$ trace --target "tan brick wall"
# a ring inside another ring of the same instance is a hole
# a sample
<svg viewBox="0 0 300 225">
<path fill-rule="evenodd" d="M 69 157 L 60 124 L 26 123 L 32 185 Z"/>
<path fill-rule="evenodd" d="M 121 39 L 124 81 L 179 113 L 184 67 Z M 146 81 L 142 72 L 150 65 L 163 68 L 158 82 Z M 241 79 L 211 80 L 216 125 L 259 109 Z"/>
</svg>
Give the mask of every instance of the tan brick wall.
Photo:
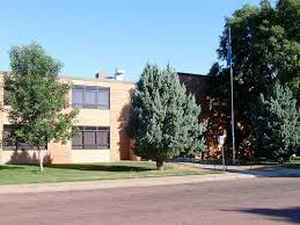
<svg viewBox="0 0 300 225">
<path fill-rule="evenodd" d="M 93 125 L 106 126 L 110 126 L 110 110 L 94 109 L 80 109 L 79 114 L 77 117 L 77 125 Z"/>
<path fill-rule="evenodd" d="M 17 150 L 19 151 L 5 150 L 7 151 L 2 151 L 2 163 L 14 163 L 18 164 L 23 163 L 38 163 L 39 161 L 39 152 L 36 150 Z M 43 151 L 43 156 L 45 164 L 46 163 L 52 160 L 49 158 L 51 157 L 49 152 L 47 151 Z"/>
<path fill-rule="evenodd" d="M 130 99 L 130 94 L 131 90 L 135 87 L 135 83 L 130 83 L 114 81 L 96 80 L 91 81 L 83 80 L 72 80 L 74 85 L 80 85 L 101 86 L 110 88 L 110 110 L 92 109 L 81 109 L 78 118 L 78 125 L 106 126 L 110 126 L 110 151 L 96 150 L 87 151 L 85 154 L 85 160 L 90 162 L 99 157 L 102 161 L 109 161 L 129 160 L 129 139 L 124 131 L 124 127 L 126 123 L 128 116 L 129 107 Z M 76 161 L 75 157 L 80 157 L 81 153 L 77 150 L 72 150 L 72 158 Z"/>
<path fill-rule="evenodd" d="M 68 143 L 64 145 L 60 143 L 53 143 L 53 142 L 48 145 L 48 150 L 50 153 L 50 157 L 51 163 L 70 163 L 72 162 L 72 158 L 71 154 L 72 152 L 71 141 L 68 142 Z"/>
<path fill-rule="evenodd" d="M 114 151 L 111 151 L 111 161 L 126 160 L 130 160 L 130 155 L 129 151 L 130 147 L 130 139 L 126 134 L 124 128 L 126 124 L 128 118 L 130 98 L 130 94 L 132 90 L 133 90 L 135 86 L 133 84 L 124 86 L 122 83 L 116 83 L 111 86 L 111 108 L 110 112 L 111 118 L 111 149 Z"/>
<path fill-rule="evenodd" d="M 50 143 L 48 146 L 48 153 L 47 154 L 52 163 L 63 163 L 98 162 L 118 161 L 121 160 L 130 159 L 130 141 L 125 133 L 124 129 L 128 116 L 130 97 L 130 92 L 135 86 L 135 84 L 131 82 L 116 81 L 112 80 L 82 79 L 63 77 L 60 79 L 64 82 L 71 82 L 75 85 L 96 86 L 110 87 L 110 109 L 105 110 L 101 109 L 80 109 L 80 112 L 78 116 L 76 125 L 93 126 L 106 126 L 110 127 L 110 149 L 104 150 L 72 150 L 71 141 L 67 142 L 65 145 L 58 143 Z M 9 151 L 4 151 L 0 147 L 0 163 L 10 162 L 13 152 Z M 3 124 L 9 124 L 7 117 L 7 113 L 0 112 L 0 131 L 2 135 Z M 1 85 L 0 90 L 0 101 L 3 102 L 3 89 Z M 28 151 L 28 156 L 35 157 L 36 153 L 35 151 Z M 68 98 L 71 105 L 72 99 L 71 91 Z M 0 84 L 3 76 L 0 76 Z"/>
<path fill-rule="evenodd" d="M 86 149 L 82 151 L 80 150 L 73 150 L 71 154 L 72 156 L 72 163 L 84 163 L 101 162 L 109 162 L 111 161 L 110 156 L 110 151 L 109 149 L 95 150 L 86 150 Z"/>
</svg>

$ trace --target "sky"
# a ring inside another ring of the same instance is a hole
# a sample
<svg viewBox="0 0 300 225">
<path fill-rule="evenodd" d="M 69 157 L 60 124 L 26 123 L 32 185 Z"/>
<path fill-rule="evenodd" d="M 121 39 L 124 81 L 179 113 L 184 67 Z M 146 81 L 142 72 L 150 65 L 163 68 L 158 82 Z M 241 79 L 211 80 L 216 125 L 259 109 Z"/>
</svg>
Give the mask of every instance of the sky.
<svg viewBox="0 0 300 225">
<path fill-rule="evenodd" d="M 217 60 L 216 48 L 218 48 L 219 38 L 224 26 L 224 18 L 230 16 L 234 10 L 239 8 L 246 4 L 258 4 L 261 0 L 211 0 L 207 1 L 193 0 L 154 0 L 150 1 L 144 0 L 53 0 L 49 1 L 41 0 L 12 0 L 1 2 L 0 25 L 0 70 L 10 70 L 8 52 L 12 45 L 30 44 L 33 40 L 42 45 L 46 52 L 53 57 L 60 60 L 64 65 L 62 74 L 66 75 L 91 78 L 98 72 L 114 73 L 116 67 L 126 70 L 126 79 L 134 81 L 138 79 L 144 67 L 147 62 L 153 63 L 163 66 L 169 63 L 179 72 L 184 72 L 200 74 L 207 74 L 211 65 Z"/>
</svg>

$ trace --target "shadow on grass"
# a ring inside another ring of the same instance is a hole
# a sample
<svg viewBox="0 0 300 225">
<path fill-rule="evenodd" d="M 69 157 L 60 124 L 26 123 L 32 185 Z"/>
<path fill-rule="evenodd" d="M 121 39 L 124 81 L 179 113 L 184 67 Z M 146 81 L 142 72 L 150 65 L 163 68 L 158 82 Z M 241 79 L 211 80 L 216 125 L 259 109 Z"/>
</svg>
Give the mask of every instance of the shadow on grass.
<svg viewBox="0 0 300 225">
<path fill-rule="evenodd" d="M 13 170 L 20 169 L 24 169 L 24 167 L 20 166 L 5 165 L 0 165 L 0 170 Z"/>
<path fill-rule="evenodd" d="M 47 166 L 48 168 L 67 169 L 78 170 L 95 171 L 99 171 L 118 172 L 135 172 L 150 171 L 154 169 L 147 167 L 143 166 L 123 165 L 105 165 L 87 164 L 55 164 Z"/>
</svg>

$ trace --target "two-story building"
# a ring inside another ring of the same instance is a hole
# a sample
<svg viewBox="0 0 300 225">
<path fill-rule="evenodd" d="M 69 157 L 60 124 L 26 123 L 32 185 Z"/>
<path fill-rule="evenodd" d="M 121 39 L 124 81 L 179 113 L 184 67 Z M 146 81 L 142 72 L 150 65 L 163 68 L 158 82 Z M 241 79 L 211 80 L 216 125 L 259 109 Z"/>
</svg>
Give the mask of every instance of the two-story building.
<svg viewBox="0 0 300 225">
<path fill-rule="evenodd" d="M 49 143 L 47 147 L 46 160 L 50 160 L 53 163 L 74 163 L 97 162 L 107 162 L 123 160 L 128 160 L 134 157 L 130 151 L 130 138 L 125 134 L 124 128 L 128 115 L 130 99 L 130 94 L 136 83 L 123 80 L 122 70 L 113 77 L 105 77 L 100 74 L 96 74 L 96 78 L 92 79 L 70 77 L 61 75 L 60 80 L 63 82 L 72 82 L 73 87 L 69 94 L 68 99 L 71 107 L 75 107 L 80 109 L 76 124 L 80 129 L 80 133 L 71 140 L 65 144 L 55 143 Z M 39 159 L 37 151 L 30 146 L 20 142 L 17 146 L 1 145 L 0 152 L 0 163 L 18 163 L 33 162 Z M 1 140 L 9 131 L 11 126 L 8 120 L 8 114 L 4 111 L 0 111 L 0 128 Z M 0 100 L 2 107 L 9 108 L 5 103 L 5 93 L 3 85 L 3 77 L 8 72 L 0 72 L 1 85 L 0 86 Z"/>
<path fill-rule="evenodd" d="M 48 144 L 45 161 L 49 160 L 53 163 L 78 163 L 101 162 L 107 162 L 123 160 L 135 160 L 136 158 L 131 149 L 130 140 L 126 134 L 124 129 L 127 121 L 130 104 L 130 95 L 135 87 L 135 82 L 125 81 L 123 71 L 117 71 L 116 75 L 109 77 L 98 73 L 95 78 L 91 79 L 85 78 L 79 78 L 68 76 L 60 76 L 61 82 L 71 82 L 73 87 L 69 94 L 68 98 L 70 107 L 75 107 L 80 109 L 75 126 L 79 127 L 80 131 L 79 135 L 73 138 L 67 144 L 53 143 Z M 179 78 L 181 83 L 185 85 L 187 92 L 195 95 L 197 103 L 201 105 L 202 111 L 200 121 L 219 119 L 219 114 L 212 110 L 213 103 L 210 97 L 210 92 L 213 88 L 214 84 L 214 78 L 204 75 L 185 73 L 178 73 Z M 23 163 L 34 162 L 38 160 L 38 152 L 30 146 L 20 142 L 17 146 L 0 146 L 0 163 Z M 206 157 L 210 158 L 214 158 L 218 157 L 217 142 L 219 123 L 215 123 L 216 127 L 211 127 L 209 132 L 206 136 L 207 147 L 206 152 Z M 10 131 L 10 125 L 7 112 L 0 110 L 0 141 Z M 5 103 L 5 93 L 3 85 L 3 77 L 8 72 L 0 72 L 0 100 L 1 108 L 9 108 Z"/>
</svg>

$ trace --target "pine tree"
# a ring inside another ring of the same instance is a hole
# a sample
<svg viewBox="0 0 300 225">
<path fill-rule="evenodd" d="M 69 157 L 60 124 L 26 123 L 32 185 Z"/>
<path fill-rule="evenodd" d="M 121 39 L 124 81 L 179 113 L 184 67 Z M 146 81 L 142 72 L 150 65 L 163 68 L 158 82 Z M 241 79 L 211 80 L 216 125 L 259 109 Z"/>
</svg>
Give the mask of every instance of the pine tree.
<svg viewBox="0 0 300 225">
<path fill-rule="evenodd" d="M 292 93 L 288 87 L 283 87 L 277 82 L 274 87 L 272 87 L 270 92 L 265 98 L 262 94 L 258 103 L 254 108 L 253 115 L 254 138 L 255 137 L 257 148 L 260 155 L 271 159 L 282 160 L 288 159 L 290 155 L 295 154 L 293 153 L 300 154 L 300 110 L 295 103 L 297 102 Z"/>
<path fill-rule="evenodd" d="M 196 105 L 194 97 L 190 95 L 186 95 L 185 87 L 181 86 L 176 72 L 168 65 L 166 68 L 162 69 L 155 65 L 147 64 L 143 72 L 135 90 L 131 98 L 131 105 L 129 119 L 126 130 L 129 136 L 135 139 L 135 147 L 134 145 L 135 154 L 145 159 L 155 160 L 158 169 L 163 169 L 163 163 L 167 160 L 175 157 L 181 154 L 195 154 L 204 149 L 204 141 L 203 134 L 206 129 L 204 123 L 199 123 L 198 118 L 201 111 L 201 107 Z"/>
</svg>

